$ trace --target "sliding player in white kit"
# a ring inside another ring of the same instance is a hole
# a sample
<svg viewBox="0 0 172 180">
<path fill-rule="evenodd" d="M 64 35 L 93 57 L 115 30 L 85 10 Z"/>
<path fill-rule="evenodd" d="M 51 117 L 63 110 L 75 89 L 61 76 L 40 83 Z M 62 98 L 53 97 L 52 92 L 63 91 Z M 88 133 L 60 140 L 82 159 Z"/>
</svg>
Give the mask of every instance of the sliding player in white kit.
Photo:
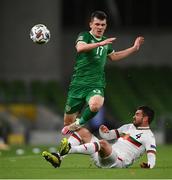
<svg viewBox="0 0 172 180">
<path fill-rule="evenodd" d="M 48 161 L 55 167 L 59 167 L 61 163 L 62 157 L 63 155 L 70 154 L 80 153 L 81 154 L 90 154 L 96 166 L 103 168 L 123 168 L 127 167 L 131 165 L 140 157 L 146 152 L 147 154 L 147 162 L 142 163 L 141 166 L 143 168 L 152 168 L 155 166 L 156 158 L 156 145 L 154 136 L 149 126 L 154 116 L 154 111 L 146 106 L 142 106 L 137 109 L 133 118 L 133 123 L 124 125 L 117 129 L 109 130 L 105 125 L 101 125 L 99 129 L 100 136 L 104 139 L 100 140 L 90 133 L 86 128 L 82 128 L 77 131 L 74 136 L 71 136 L 68 141 L 65 137 L 61 142 L 60 148 L 58 153 L 51 153 L 44 151 L 43 154 L 44 158 Z M 106 140 L 112 140 L 116 140 L 111 144 Z M 82 141 L 85 144 L 81 144 Z M 77 139 L 78 145 L 76 142 Z"/>
</svg>

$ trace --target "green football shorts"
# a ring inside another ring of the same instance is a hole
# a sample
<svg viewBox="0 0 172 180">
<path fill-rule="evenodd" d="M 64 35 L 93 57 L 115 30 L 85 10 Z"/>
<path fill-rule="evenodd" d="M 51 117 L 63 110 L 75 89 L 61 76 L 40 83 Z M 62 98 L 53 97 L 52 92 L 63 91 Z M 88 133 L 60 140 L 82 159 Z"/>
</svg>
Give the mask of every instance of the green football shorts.
<svg viewBox="0 0 172 180">
<path fill-rule="evenodd" d="M 65 107 L 65 113 L 68 114 L 72 114 L 78 112 L 80 112 L 85 104 L 87 103 L 87 105 L 89 100 L 92 96 L 96 95 L 99 95 L 103 97 L 104 97 L 104 88 L 87 87 L 83 86 L 85 87 L 73 85 L 69 87 L 68 95 Z"/>
</svg>

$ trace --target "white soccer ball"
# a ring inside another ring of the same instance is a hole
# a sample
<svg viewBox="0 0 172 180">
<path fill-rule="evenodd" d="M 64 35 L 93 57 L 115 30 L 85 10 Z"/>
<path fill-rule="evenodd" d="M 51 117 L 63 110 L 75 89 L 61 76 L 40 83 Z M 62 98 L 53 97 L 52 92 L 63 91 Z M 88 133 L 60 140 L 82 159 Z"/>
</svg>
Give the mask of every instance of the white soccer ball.
<svg viewBox="0 0 172 180">
<path fill-rule="evenodd" d="M 34 25 L 31 29 L 30 33 L 30 37 L 34 43 L 43 44 L 47 43 L 50 39 L 50 32 L 46 26 L 42 24 L 36 24 L 38 25 Z"/>
</svg>

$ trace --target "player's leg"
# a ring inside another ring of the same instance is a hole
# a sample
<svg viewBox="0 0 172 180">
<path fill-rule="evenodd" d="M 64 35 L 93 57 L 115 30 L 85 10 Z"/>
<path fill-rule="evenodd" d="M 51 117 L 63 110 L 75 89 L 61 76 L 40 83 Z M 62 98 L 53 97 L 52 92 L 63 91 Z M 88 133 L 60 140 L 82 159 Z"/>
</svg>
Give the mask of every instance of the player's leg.
<svg viewBox="0 0 172 180">
<path fill-rule="evenodd" d="M 42 154 L 42 155 L 45 159 L 47 161 L 50 163 L 51 163 L 52 166 L 56 168 L 56 167 L 60 167 L 62 159 L 62 156 L 61 158 L 60 153 L 56 152 L 58 153 L 51 153 L 47 151 L 44 151 Z M 64 144 L 62 145 L 65 145 L 65 151 L 67 151 L 66 148 L 71 148 L 70 147 L 70 145 L 77 146 L 75 145 L 80 145 L 82 140 L 80 136 L 77 132 L 73 132 L 69 137 L 68 142 L 68 144 Z M 61 155 L 64 154 L 66 153 L 62 153 L 61 151 Z M 65 143 L 64 140 L 63 143 Z M 68 145 L 68 147 L 66 146 Z"/>
<path fill-rule="evenodd" d="M 74 131 L 76 132 L 71 133 L 68 139 L 68 141 L 71 145 L 72 146 L 81 145 L 79 144 L 83 143 L 82 137 L 77 133 L 79 132 Z"/>
<path fill-rule="evenodd" d="M 84 125 L 86 122 L 94 117 L 102 106 L 103 106 L 104 101 L 104 97 L 100 95 L 95 95 L 91 97 L 90 98 L 88 102 L 88 105 L 84 112 L 83 113 L 79 121 L 80 126 L 81 125 Z"/>
<path fill-rule="evenodd" d="M 85 142 L 85 141 L 89 142 L 91 138 L 92 134 L 86 129 L 84 128 L 82 128 L 77 131 L 79 132 L 75 132 L 70 135 L 69 139 L 63 138 L 61 141 L 59 149 L 59 152 L 55 153 L 51 153 L 46 151 L 43 152 L 42 155 L 45 159 L 47 161 L 52 164 L 55 168 L 60 166 L 62 160 L 62 156 L 67 154 L 72 146 L 76 146 L 81 144 L 81 142 Z"/>
<path fill-rule="evenodd" d="M 61 142 L 59 152 L 61 156 L 68 154 L 86 154 L 90 155 L 95 153 L 96 152 L 100 150 L 100 146 L 99 142 L 92 142 L 83 144 L 76 146 L 71 146 L 70 143 L 69 143 L 67 138 L 63 138 Z"/>
<path fill-rule="evenodd" d="M 68 94 L 65 106 L 64 113 L 64 126 L 66 126 L 74 122 L 75 121 L 78 114 L 78 112 L 80 112 L 85 103 L 85 100 L 83 94 L 83 88 L 79 86 L 77 86 L 71 85 L 69 88 Z"/>
<path fill-rule="evenodd" d="M 85 143 L 81 145 L 77 146 L 71 146 L 67 139 L 67 138 L 62 139 L 61 144 L 61 149 L 60 153 L 61 155 L 78 153 L 85 154 L 95 154 L 93 153 L 98 152 L 100 157 L 103 159 L 105 159 L 111 155 L 112 153 L 112 147 L 110 143 L 105 140 L 99 140 L 86 129 L 84 128 L 83 127 L 80 132 L 83 133 L 83 135 L 84 133 L 83 139 Z M 88 135 L 84 135 L 85 132 L 89 132 Z M 82 130 L 83 129 L 83 132 Z"/>
<path fill-rule="evenodd" d="M 66 114 L 65 112 L 64 117 L 64 126 L 70 125 L 71 124 L 75 121 L 77 116 L 78 116 L 78 114 L 80 113 L 76 112 L 71 114 Z"/>
<path fill-rule="evenodd" d="M 62 134 L 64 134 L 64 135 L 69 133 L 73 130 L 71 129 L 69 129 L 68 126 L 77 120 L 76 119 L 76 118 L 83 107 L 85 103 L 84 99 L 82 98 L 75 98 L 72 96 L 71 98 L 70 95 L 67 99 L 66 105 L 65 107 L 64 122 L 64 128 L 62 130 Z"/>
<path fill-rule="evenodd" d="M 71 133 L 68 139 L 68 141 L 71 145 L 72 146 L 81 145 L 79 144 L 87 143 L 91 141 L 93 135 L 90 133 L 88 129 L 81 127 L 81 128 Z"/>
<path fill-rule="evenodd" d="M 86 108 L 81 117 L 79 121 L 80 126 L 81 125 L 84 125 L 87 121 L 91 119 L 96 115 L 99 110 L 103 105 L 104 101 L 104 88 L 99 88 L 95 89 L 91 89 L 87 96 L 86 95 L 86 100 L 88 104 L 87 108 Z"/>
<path fill-rule="evenodd" d="M 62 139 L 60 144 L 59 153 L 62 155 L 67 154 L 69 150 L 72 146 L 76 146 L 81 144 L 82 143 L 86 143 L 91 141 L 92 137 L 92 135 L 88 129 L 84 128 L 81 128 L 77 130 L 77 131 L 70 135 L 70 136 L 67 140 L 66 138 Z"/>
<path fill-rule="evenodd" d="M 72 145 L 69 140 L 71 139 L 64 138 L 62 139 L 60 145 L 59 152 L 61 156 L 62 156 L 69 153 L 76 153 L 91 154 L 98 150 L 99 150 L 99 142 L 98 138 L 97 138 L 93 135 L 91 133 L 88 129 L 84 128 L 79 128 L 81 129 L 77 130 L 77 133 L 81 139 L 82 143 L 82 145 Z"/>
<path fill-rule="evenodd" d="M 70 125 L 68 127 L 69 130 L 73 130 L 73 131 L 79 128 L 84 125 L 87 121 L 94 117 L 102 106 L 103 106 L 104 100 L 104 89 L 102 88 L 98 89 L 94 89 L 90 91 L 86 97 L 86 101 L 88 102 L 88 105 L 82 114 L 81 118 L 80 119 L 76 119 L 76 121 Z"/>
<path fill-rule="evenodd" d="M 64 127 L 61 132 L 62 132 L 63 135 L 70 134 L 72 133 L 71 129 L 70 131 L 68 127 L 69 125 L 74 123 L 78 114 L 78 112 L 75 113 L 70 114 L 66 114 L 65 112 L 64 117 Z"/>
<path fill-rule="evenodd" d="M 83 127 L 78 130 L 77 131 L 77 132 L 81 138 L 82 139 L 82 143 L 87 143 L 91 142 L 92 138 L 94 135 L 86 128 Z"/>
<path fill-rule="evenodd" d="M 64 141 L 67 139 L 63 139 L 61 142 L 59 152 L 60 150 L 60 153 L 56 152 L 58 153 L 52 153 L 45 151 L 42 153 L 42 155 L 45 159 L 47 161 L 52 164 L 52 167 L 53 165 L 56 169 L 56 167 L 60 167 L 60 166 L 62 159 L 61 155 L 67 154 L 67 153 L 69 150 L 71 145 L 73 146 L 80 145 L 82 141 L 82 139 L 79 133 L 75 132 L 73 132 L 69 137 L 68 141 Z M 86 136 L 83 131 L 83 133 L 81 135 L 85 138 Z"/>
<path fill-rule="evenodd" d="M 112 148 L 111 144 L 110 144 L 105 140 L 101 140 L 99 141 L 101 148 L 99 152 L 100 157 L 104 158 L 108 157 L 111 153 L 112 152 Z"/>
<path fill-rule="evenodd" d="M 103 168 L 121 167 L 122 167 L 122 161 L 120 160 L 119 162 L 118 157 L 118 156 L 116 152 L 114 147 L 110 144 L 109 143 L 108 141 L 104 140 L 100 140 L 100 142 L 99 142 L 101 147 L 99 153 L 98 151 L 97 165 Z"/>
</svg>

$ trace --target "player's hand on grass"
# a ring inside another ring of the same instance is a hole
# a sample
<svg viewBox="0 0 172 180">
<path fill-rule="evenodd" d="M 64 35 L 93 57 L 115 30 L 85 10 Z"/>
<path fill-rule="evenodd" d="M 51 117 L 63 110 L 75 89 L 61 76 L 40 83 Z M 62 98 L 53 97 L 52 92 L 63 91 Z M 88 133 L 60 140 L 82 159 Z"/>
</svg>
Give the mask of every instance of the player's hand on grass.
<svg viewBox="0 0 172 180">
<path fill-rule="evenodd" d="M 150 165 L 147 165 L 149 164 L 144 162 L 140 164 L 140 167 L 143 168 L 150 168 Z"/>
</svg>

